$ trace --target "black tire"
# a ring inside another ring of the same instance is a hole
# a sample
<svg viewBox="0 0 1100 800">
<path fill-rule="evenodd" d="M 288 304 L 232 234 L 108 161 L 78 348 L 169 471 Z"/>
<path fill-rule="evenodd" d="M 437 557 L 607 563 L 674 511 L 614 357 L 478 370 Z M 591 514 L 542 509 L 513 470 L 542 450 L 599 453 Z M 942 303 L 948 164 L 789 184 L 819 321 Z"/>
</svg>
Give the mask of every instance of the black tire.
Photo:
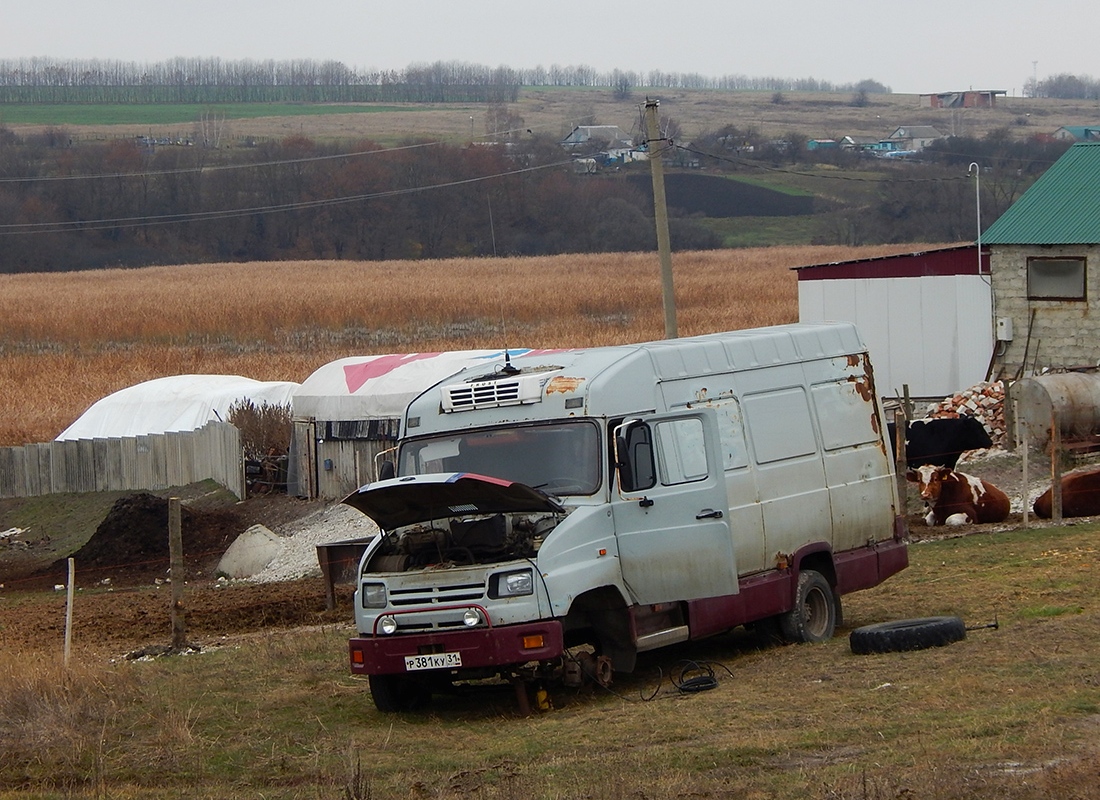
<svg viewBox="0 0 1100 800">
<path fill-rule="evenodd" d="M 794 643 L 819 643 L 832 639 L 837 624 L 838 608 L 833 589 L 822 574 L 813 570 L 802 570 L 799 575 L 794 606 L 791 610 L 780 616 L 780 629 L 785 640 Z"/>
<path fill-rule="evenodd" d="M 369 675 L 370 691 L 376 707 L 380 711 L 386 713 L 394 713 L 421 710 L 429 705 L 431 698 L 431 690 L 427 685 L 404 675 Z"/>
<path fill-rule="evenodd" d="M 966 630 L 962 619 L 955 616 L 941 616 L 883 622 L 861 627 L 852 631 L 849 638 L 852 653 L 865 654 L 909 651 L 944 646 L 966 638 Z"/>
</svg>

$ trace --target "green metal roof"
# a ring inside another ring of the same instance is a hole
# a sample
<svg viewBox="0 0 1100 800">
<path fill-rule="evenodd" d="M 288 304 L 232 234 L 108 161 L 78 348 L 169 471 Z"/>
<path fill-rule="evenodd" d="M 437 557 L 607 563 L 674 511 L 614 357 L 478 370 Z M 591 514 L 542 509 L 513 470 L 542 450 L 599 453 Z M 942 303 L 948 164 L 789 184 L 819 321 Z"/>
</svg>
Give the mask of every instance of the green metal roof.
<svg viewBox="0 0 1100 800">
<path fill-rule="evenodd" d="M 999 218 L 982 235 L 982 244 L 1100 244 L 1100 142 L 1074 144 Z"/>
</svg>

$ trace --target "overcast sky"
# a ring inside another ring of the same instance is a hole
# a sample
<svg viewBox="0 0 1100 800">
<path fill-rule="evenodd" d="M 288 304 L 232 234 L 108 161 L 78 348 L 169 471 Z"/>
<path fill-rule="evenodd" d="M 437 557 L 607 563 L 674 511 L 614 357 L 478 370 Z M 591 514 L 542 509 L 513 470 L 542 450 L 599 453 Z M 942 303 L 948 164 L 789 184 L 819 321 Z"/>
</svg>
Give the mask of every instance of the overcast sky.
<svg viewBox="0 0 1100 800">
<path fill-rule="evenodd" d="M 90 58 L 145 62 L 182 56 L 230 59 L 335 59 L 357 69 L 401 69 L 414 62 L 453 61 L 519 68 L 585 64 L 599 70 L 694 72 L 709 76 L 815 78 L 842 85 L 870 77 L 900 93 L 926 93 L 971 88 L 1004 90 L 1019 96 L 1027 79 L 1065 73 L 1098 77 L 1096 37 L 1100 6 L 1095 0 L 1062 0 L 1056 3 L 1015 0 L 924 0 L 918 3 L 848 3 L 823 0 L 635 0 L 576 3 L 522 0 L 148 0 L 128 3 L 87 0 L 51 0 L 45 3 L 4 0 L 0 21 L 0 58 L 47 56 L 63 60 Z"/>
</svg>

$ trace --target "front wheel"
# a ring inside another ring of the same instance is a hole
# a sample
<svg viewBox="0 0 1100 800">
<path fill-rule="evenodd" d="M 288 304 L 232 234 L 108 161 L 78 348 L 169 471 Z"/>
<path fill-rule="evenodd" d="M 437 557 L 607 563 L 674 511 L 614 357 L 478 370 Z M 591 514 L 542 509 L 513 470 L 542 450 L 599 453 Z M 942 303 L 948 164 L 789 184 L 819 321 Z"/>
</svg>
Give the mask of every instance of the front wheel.
<svg viewBox="0 0 1100 800">
<path fill-rule="evenodd" d="M 431 699 L 431 690 L 427 685 L 404 675 L 368 675 L 371 694 L 377 709 L 382 712 L 389 713 L 421 710 L 428 706 Z"/>
<path fill-rule="evenodd" d="M 780 617 L 780 627 L 785 641 L 796 643 L 818 643 L 826 641 L 833 637 L 838 619 L 838 605 L 833 589 L 822 574 L 813 570 L 803 570 L 799 575 L 794 607 Z"/>
</svg>

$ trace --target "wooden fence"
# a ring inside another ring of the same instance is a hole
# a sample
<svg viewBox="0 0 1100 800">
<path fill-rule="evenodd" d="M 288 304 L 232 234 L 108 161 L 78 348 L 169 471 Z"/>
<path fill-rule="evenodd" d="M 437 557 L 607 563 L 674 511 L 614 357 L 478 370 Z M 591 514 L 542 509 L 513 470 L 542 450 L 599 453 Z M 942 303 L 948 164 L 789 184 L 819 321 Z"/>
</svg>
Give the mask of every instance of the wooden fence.
<svg viewBox="0 0 1100 800">
<path fill-rule="evenodd" d="M 0 498 L 28 497 L 59 493 L 138 490 L 162 490 L 211 478 L 243 500 L 246 491 L 240 433 L 232 424 L 212 422 L 195 431 L 118 438 L 67 440 L 0 448 Z"/>
</svg>

